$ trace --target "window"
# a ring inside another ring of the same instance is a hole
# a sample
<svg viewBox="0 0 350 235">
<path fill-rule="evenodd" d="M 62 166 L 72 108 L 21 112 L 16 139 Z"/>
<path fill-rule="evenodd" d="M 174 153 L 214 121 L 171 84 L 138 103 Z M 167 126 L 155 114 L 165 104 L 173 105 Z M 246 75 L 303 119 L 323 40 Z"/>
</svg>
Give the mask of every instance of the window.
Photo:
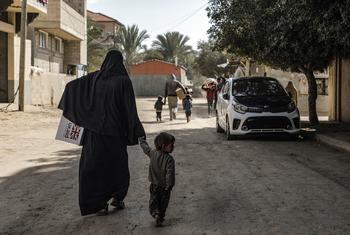
<svg viewBox="0 0 350 235">
<path fill-rule="evenodd" d="M 221 91 L 222 95 L 227 95 L 228 100 L 230 96 L 229 90 L 230 88 L 230 83 L 228 82 L 226 82 Z"/>
<path fill-rule="evenodd" d="M 55 37 L 54 40 L 54 48 L 55 52 L 61 53 L 62 52 L 61 47 L 62 49 L 62 40 L 59 38 Z"/>
<path fill-rule="evenodd" d="M 250 79 L 246 78 L 244 79 L 240 79 L 236 81 L 233 83 L 232 92 L 233 95 L 238 97 L 255 96 L 283 96 L 287 95 L 284 90 L 283 88 L 277 80 L 266 78 L 254 78 Z"/>
<path fill-rule="evenodd" d="M 47 48 L 47 42 L 48 34 L 44 32 L 39 31 L 39 47 L 43 48 Z"/>
</svg>

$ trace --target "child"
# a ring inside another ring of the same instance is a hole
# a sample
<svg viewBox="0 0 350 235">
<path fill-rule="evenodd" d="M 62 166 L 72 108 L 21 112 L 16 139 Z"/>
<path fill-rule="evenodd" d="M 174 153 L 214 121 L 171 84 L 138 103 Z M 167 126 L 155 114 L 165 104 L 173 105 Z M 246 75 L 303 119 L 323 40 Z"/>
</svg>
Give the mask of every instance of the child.
<svg viewBox="0 0 350 235">
<path fill-rule="evenodd" d="M 161 121 L 161 115 L 162 109 L 164 104 L 162 100 L 163 98 L 162 96 L 158 96 L 158 100 L 155 103 L 154 107 L 156 110 L 156 116 L 157 122 L 160 121 Z"/>
<path fill-rule="evenodd" d="M 166 210 L 169 202 L 171 191 L 175 183 L 175 162 L 173 158 L 170 154 L 174 148 L 175 138 L 173 135 L 163 132 L 155 137 L 154 144 L 157 149 L 151 149 L 146 141 L 145 137 L 139 139 L 141 147 L 146 155 L 150 157 L 149 174 L 148 178 L 150 182 L 150 194 L 149 209 L 150 213 L 155 220 L 157 227 L 161 226 L 164 219 Z"/>
<path fill-rule="evenodd" d="M 190 95 L 188 94 L 187 94 L 184 100 L 184 108 L 187 120 L 188 123 L 190 120 L 191 115 L 192 103 L 192 99 Z"/>
</svg>

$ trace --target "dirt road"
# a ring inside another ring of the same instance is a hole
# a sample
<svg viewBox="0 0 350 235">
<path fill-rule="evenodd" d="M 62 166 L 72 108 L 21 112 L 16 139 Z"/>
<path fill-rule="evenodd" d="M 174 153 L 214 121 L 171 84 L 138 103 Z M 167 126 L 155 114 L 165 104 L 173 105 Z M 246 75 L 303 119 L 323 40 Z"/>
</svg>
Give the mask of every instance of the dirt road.
<svg viewBox="0 0 350 235">
<path fill-rule="evenodd" d="M 350 234 L 350 158 L 349 154 L 334 150 L 310 141 L 291 141 L 278 139 L 244 139 L 227 142 L 223 135 L 215 132 L 215 118 L 207 118 L 204 100 L 197 100 L 193 110 L 194 120 L 187 124 L 183 113 L 179 113 L 177 121 L 169 122 L 166 110 L 164 111 L 165 122 L 156 124 L 153 106 L 153 99 L 138 99 L 139 114 L 148 134 L 148 139 L 151 144 L 155 134 L 161 131 L 168 131 L 176 136 L 176 144 L 174 154 L 176 162 L 176 185 L 173 191 L 164 228 L 155 228 L 148 212 L 148 160 L 137 145 L 129 148 L 129 157 L 131 176 L 131 185 L 126 201 L 127 209 L 102 217 L 91 216 L 80 217 L 78 205 L 78 164 L 80 152 L 80 147 L 53 140 L 60 114 L 57 110 L 31 107 L 31 111 L 24 113 L 0 113 L 0 234 L 193 234 Z"/>
</svg>

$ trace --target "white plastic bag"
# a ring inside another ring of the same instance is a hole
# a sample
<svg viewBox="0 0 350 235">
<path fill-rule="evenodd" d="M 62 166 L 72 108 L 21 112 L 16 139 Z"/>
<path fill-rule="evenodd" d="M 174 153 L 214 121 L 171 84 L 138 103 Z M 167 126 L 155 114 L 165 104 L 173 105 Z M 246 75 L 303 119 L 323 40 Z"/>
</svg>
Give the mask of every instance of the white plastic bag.
<svg viewBox="0 0 350 235">
<path fill-rule="evenodd" d="M 55 139 L 59 140 L 78 145 L 81 145 L 82 143 L 82 139 L 84 128 L 81 127 L 75 124 L 67 119 L 63 116 L 62 116 L 59 124 Z"/>
</svg>

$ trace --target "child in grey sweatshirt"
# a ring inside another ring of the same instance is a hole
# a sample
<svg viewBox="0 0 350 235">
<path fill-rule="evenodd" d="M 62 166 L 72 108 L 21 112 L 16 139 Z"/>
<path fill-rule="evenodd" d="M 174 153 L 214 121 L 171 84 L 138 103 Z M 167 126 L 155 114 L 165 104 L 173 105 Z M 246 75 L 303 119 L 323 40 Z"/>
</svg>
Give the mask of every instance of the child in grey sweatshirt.
<svg viewBox="0 0 350 235">
<path fill-rule="evenodd" d="M 156 219 L 156 226 L 161 226 L 164 219 L 166 210 L 169 202 L 171 191 L 175 183 L 175 162 L 173 158 L 170 154 L 174 150 L 175 137 L 167 133 L 163 132 L 156 136 L 154 142 L 156 149 L 151 149 L 146 141 L 145 137 L 139 139 L 141 147 L 146 155 L 150 157 L 149 174 L 148 178 L 150 182 L 150 197 L 149 208 L 151 216 Z"/>
</svg>

